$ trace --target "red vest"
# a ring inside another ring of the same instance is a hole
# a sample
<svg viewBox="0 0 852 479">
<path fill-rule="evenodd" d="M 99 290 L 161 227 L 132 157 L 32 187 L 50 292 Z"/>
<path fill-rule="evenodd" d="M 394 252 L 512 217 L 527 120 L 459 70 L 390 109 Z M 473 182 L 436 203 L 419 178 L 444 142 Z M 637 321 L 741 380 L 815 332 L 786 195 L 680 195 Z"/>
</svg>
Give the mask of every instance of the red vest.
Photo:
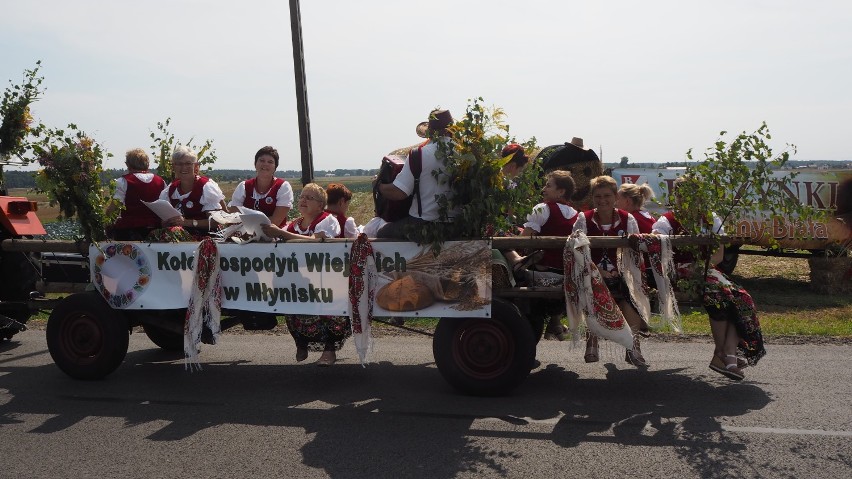
<svg viewBox="0 0 852 479">
<path fill-rule="evenodd" d="M 273 178 L 273 184 L 263 197 L 255 200 L 254 195 L 256 183 L 256 178 L 252 178 L 245 181 L 245 197 L 243 205 L 245 207 L 254 209 L 262 212 L 271 218 L 276 207 L 277 199 L 277 195 L 285 180 L 278 178 Z"/>
<path fill-rule="evenodd" d="M 651 234 L 653 225 L 656 221 L 654 217 L 645 211 L 639 210 L 635 210 L 630 212 L 637 222 L 640 233 Z"/>
<path fill-rule="evenodd" d="M 314 233 L 316 226 L 330 214 L 326 211 L 322 211 L 311 223 L 308 228 L 307 233 L 301 233 L 296 230 L 296 225 L 301 224 L 302 218 L 298 218 L 289 223 L 285 229 L 290 232 L 296 234 L 310 234 Z"/>
<path fill-rule="evenodd" d="M 182 200 L 174 199 L 173 195 L 180 185 L 180 181 L 176 180 L 171 183 L 168 190 L 168 197 L 173 207 L 179 210 L 185 219 L 207 220 L 207 217 L 202 210 L 203 206 L 201 200 L 204 186 L 209 180 L 209 178 L 197 176 L 190 194 Z"/>
<path fill-rule="evenodd" d="M 546 202 L 549 209 L 549 216 L 547 221 L 541 226 L 540 236 L 570 236 L 578 215 L 575 215 L 571 218 L 565 218 L 557 202 Z M 542 258 L 539 264 L 552 268 L 560 270 L 564 268 L 562 249 L 546 249 Z"/>
<path fill-rule="evenodd" d="M 330 211 L 326 211 L 329 215 L 334 216 L 337 220 L 340 226 L 340 232 L 336 238 L 345 238 L 345 225 L 348 219 L 344 214 L 332 212 Z"/>
<path fill-rule="evenodd" d="M 127 181 L 127 186 L 124 204 L 125 208 L 121 213 L 115 224 L 115 228 L 119 229 L 142 228 L 146 227 L 155 228 L 160 226 L 160 219 L 151 209 L 144 205 L 142 201 L 152 202 L 157 200 L 165 186 L 165 182 L 161 177 L 154 175 L 150 183 L 142 182 L 133 172 L 122 176 Z"/>
<path fill-rule="evenodd" d="M 662 217 L 665 217 L 668 221 L 672 228 L 672 235 L 682 235 L 687 234 L 680 222 L 676 219 L 673 212 L 670 211 L 663 214 Z M 673 248 L 673 263 L 691 263 L 695 262 L 695 257 L 693 253 Z"/>
<path fill-rule="evenodd" d="M 587 232 L 587 236 L 620 236 L 622 233 L 627 234 L 628 216 L 628 212 L 615 208 L 613 217 L 619 221 L 611 225 L 610 231 L 603 231 L 597 223 L 593 221 L 596 210 L 590 210 L 583 212 L 585 216 Z M 592 248 L 591 251 L 592 260 L 596 265 L 600 265 L 605 255 L 611 264 L 617 268 L 617 256 L 615 248 Z"/>
</svg>

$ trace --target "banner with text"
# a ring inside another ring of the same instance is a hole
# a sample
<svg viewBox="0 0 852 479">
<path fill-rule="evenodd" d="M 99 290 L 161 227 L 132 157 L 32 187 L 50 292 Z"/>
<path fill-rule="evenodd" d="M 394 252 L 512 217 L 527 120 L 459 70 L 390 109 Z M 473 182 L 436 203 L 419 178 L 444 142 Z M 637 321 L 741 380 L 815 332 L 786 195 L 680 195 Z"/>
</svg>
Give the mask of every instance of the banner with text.
<svg viewBox="0 0 852 479">
<path fill-rule="evenodd" d="M 319 243 L 219 244 L 219 265 L 222 276 L 222 307 L 226 309 L 287 314 L 348 315 L 350 308 L 348 291 L 351 243 L 347 242 Z M 378 275 L 374 316 L 475 317 L 490 316 L 491 289 L 490 241 L 459 241 L 445 243 L 440 254 L 435 256 L 429 247 L 407 242 L 373 242 Z M 194 277 L 196 243 L 148 243 L 120 242 L 90 247 L 91 281 L 112 307 L 119 309 L 179 309 L 187 306 Z"/>
</svg>

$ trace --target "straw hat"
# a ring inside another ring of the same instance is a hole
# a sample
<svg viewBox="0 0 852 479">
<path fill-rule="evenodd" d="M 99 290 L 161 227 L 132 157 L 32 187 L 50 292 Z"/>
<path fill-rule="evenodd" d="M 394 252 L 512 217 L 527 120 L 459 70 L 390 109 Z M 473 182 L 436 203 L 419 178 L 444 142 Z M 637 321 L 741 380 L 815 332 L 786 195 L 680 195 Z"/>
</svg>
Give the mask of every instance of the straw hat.
<svg viewBox="0 0 852 479">
<path fill-rule="evenodd" d="M 578 148 L 582 150 L 586 150 L 588 149 L 584 147 L 584 143 L 582 138 L 577 137 L 573 137 L 570 143 L 567 143 Z"/>
<path fill-rule="evenodd" d="M 448 110 L 436 109 L 430 113 L 428 121 L 422 122 L 417 125 L 416 130 L 417 135 L 422 138 L 428 138 L 430 132 L 434 132 L 444 130 L 454 122 L 451 114 Z"/>
</svg>

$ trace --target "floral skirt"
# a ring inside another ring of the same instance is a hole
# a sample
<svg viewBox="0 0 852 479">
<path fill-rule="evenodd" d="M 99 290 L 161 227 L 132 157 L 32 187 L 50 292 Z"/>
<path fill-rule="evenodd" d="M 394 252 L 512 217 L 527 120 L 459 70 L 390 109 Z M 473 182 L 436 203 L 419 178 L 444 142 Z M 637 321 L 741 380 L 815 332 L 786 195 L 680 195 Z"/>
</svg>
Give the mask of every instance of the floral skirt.
<svg viewBox="0 0 852 479">
<path fill-rule="evenodd" d="M 297 345 L 306 345 L 311 351 L 340 350 L 352 331 L 350 318 L 346 316 L 289 315 L 286 320 L 289 330 Z"/>
<path fill-rule="evenodd" d="M 710 268 L 705 278 L 703 301 L 705 307 L 710 315 L 711 320 L 727 320 L 733 323 L 741 340 L 738 348 L 750 365 L 755 365 L 766 353 L 758 317 L 753 299 L 745 289 L 729 280 L 726 276 L 717 270 Z"/>
</svg>

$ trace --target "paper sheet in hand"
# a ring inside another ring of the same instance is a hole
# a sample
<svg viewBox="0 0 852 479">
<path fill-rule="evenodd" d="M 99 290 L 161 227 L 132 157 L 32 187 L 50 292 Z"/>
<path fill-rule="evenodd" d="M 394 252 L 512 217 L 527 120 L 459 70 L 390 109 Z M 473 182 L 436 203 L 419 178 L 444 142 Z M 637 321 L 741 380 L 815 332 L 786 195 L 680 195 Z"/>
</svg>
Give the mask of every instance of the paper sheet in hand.
<svg viewBox="0 0 852 479">
<path fill-rule="evenodd" d="M 169 201 L 158 199 L 157 201 L 151 202 L 142 201 L 142 203 L 152 210 L 161 220 L 167 220 L 177 216 L 181 216 L 181 213 L 171 205 Z"/>
<path fill-rule="evenodd" d="M 240 214 L 240 218 L 243 223 L 243 228 L 246 233 L 253 234 L 263 238 L 270 238 L 264 234 L 261 226 L 271 224 L 270 219 L 263 213 L 259 211 L 243 207 L 238 207 Z"/>
</svg>

